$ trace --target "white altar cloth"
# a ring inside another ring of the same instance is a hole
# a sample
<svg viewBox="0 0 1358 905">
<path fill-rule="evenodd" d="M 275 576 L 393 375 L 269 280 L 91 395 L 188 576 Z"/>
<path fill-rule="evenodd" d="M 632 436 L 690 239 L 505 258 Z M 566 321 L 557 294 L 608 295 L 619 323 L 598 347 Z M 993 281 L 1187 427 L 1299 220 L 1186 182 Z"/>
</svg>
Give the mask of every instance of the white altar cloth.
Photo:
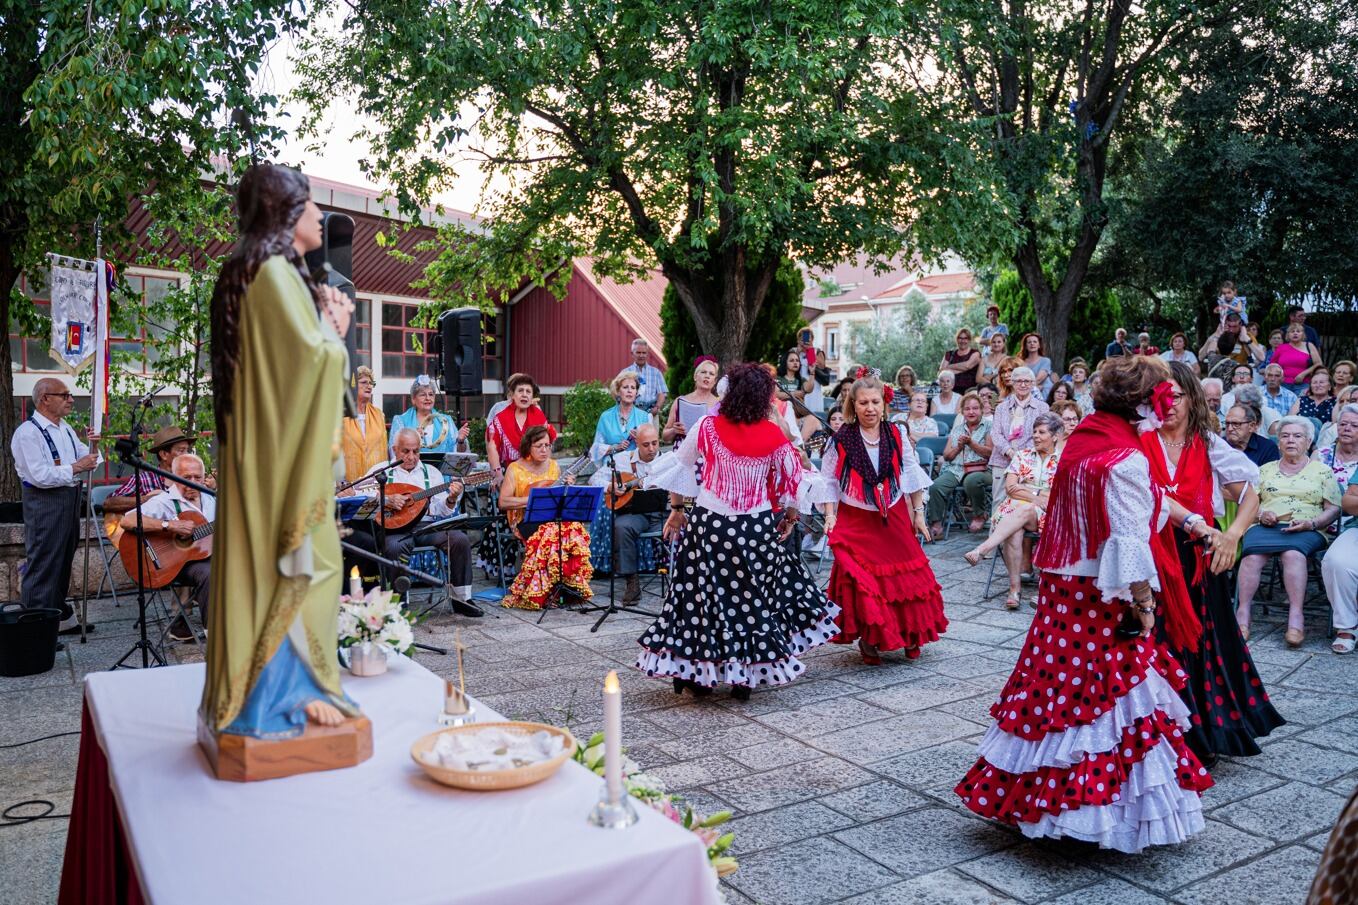
<svg viewBox="0 0 1358 905">
<path fill-rule="evenodd" d="M 596 829 L 585 821 L 603 786 L 602 780 L 572 761 L 542 783 L 509 792 L 469 792 L 441 786 L 428 779 L 409 756 L 410 743 L 435 728 L 442 700 L 442 680 L 409 659 L 397 658 L 385 676 L 346 679 L 345 688 L 373 722 L 374 756 L 357 767 L 253 783 L 216 781 L 196 741 L 196 712 L 204 680 L 203 665 L 95 673 L 86 678 L 85 693 L 144 898 L 153 905 L 230 903 L 361 903 L 365 905 L 607 905 L 611 903 L 715 905 L 716 884 L 698 837 L 637 801 L 640 822 L 625 830 Z M 501 718 L 478 703 L 481 722 Z"/>
</svg>

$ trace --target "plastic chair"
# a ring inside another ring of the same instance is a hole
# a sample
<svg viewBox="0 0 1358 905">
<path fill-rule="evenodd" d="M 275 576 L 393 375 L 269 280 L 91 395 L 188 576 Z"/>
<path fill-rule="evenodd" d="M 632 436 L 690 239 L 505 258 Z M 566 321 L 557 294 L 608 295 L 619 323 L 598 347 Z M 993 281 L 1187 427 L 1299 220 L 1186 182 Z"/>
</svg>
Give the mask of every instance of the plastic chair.
<svg viewBox="0 0 1358 905">
<path fill-rule="evenodd" d="M 92 489 L 89 498 L 89 516 L 95 524 L 99 543 L 99 551 L 105 567 L 104 572 L 96 592 L 96 597 L 102 597 L 105 583 L 107 583 L 115 606 L 121 606 L 112 572 L 114 563 L 119 560 L 118 551 L 103 526 L 104 514 L 103 506 L 106 500 L 117 492 L 117 485 L 99 485 Z"/>
<path fill-rule="evenodd" d="M 916 441 L 916 451 L 921 466 L 931 477 L 934 473 L 933 467 L 936 462 L 940 462 L 943 451 L 947 444 L 947 437 L 924 437 Z"/>
<path fill-rule="evenodd" d="M 955 423 L 957 417 L 956 413 L 941 413 L 933 416 L 934 420 L 938 423 L 941 435 L 945 437 L 950 433 Z"/>
</svg>

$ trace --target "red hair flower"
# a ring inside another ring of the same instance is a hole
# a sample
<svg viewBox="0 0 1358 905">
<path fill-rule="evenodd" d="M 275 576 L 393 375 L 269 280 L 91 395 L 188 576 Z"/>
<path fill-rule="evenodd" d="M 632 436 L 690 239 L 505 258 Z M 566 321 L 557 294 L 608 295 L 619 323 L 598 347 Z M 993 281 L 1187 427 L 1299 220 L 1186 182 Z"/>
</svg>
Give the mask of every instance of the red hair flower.
<svg viewBox="0 0 1358 905">
<path fill-rule="evenodd" d="M 1167 417 L 1175 402 L 1174 386 L 1168 381 L 1161 381 L 1154 389 L 1151 396 L 1151 408 L 1157 418 L 1162 421 Z"/>
</svg>

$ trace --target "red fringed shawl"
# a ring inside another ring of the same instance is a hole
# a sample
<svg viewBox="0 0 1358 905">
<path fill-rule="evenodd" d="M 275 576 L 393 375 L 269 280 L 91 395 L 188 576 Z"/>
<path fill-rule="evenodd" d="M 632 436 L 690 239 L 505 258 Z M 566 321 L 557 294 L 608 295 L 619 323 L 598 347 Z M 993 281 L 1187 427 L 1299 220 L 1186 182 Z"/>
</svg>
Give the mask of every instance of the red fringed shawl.
<svg viewBox="0 0 1358 905">
<path fill-rule="evenodd" d="M 737 510 L 750 511 L 768 501 L 776 507 L 781 499 L 796 497 L 801 475 L 801 463 L 797 452 L 778 426 L 767 420 L 751 425 L 737 424 L 719 414 L 701 421 L 698 443 L 703 462 L 702 484 L 704 488 Z"/>
<path fill-rule="evenodd" d="M 859 427 L 858 423 L 847 423 L 836 432 L 833 441 L 840 453 L 836 468 L 836 477 L 842 492 L 855 500 L 876 508 L 884 523 L 888 520 L 888 512 L 900 488 L 903 463 L 901 437 L 894 424 L 883 422 L 880 429 L 879 467 L 874 468 Z"/>
<path fill-rule="evenodd" d="M 1213 477 L 1206 444 L 1201 437 L 1194 435 L 1182 450 L 1174 479 L 1170 477 L 1167 456 L 1156 432 L 1150 431 L 1141 435 L 1140 442 L 1149 463 L 1151 478 L 1158 489 L 1190 511 L 1201 516 L 1210 524 L 1214 521 L 1213 498 Z M 1152 539 L 1163 593 L 1168 600 L 1172 598 L 1193 618 L 1191 644 L 1184 645 L 1190 650 L 1196 650 L 1201 627 L 1197 621 L 1177 551 L 1177 543 L 1173 526 L 1168 522 Z M 1198 555 L 1196 569 L 1191 581 L 1197 586 L 1206 578 L 1205 558 Z"/>
<path fill-rule="evenodd" d="M 496 443 L 501 459 L 502 466 L 506 466 L 511 462 L 521 458 L 519 448 L 523 435 L 530 426 L 546 425 L 553 442 L 557 436 L 556 430 L 549 425 L 541 407 L 532 404 L 527 410 L 524 424 L 520 427 L 515 416 L 516 408 L 511 404 L 501 411 L 489 425 L 487 432 L 491 441 Z"/>
<path fill-rule="evenodd" d="M 1104 412 L 1096 412 L 1084 420 L 1067 441 L 1053 482 L 1045 525 L 1033 562 L 1040 569 L 1057 570 L 1083 560 L 1096 558 L 1111 532 L 1108 510 L 1107 487 L 1112 468 L 1143 449 L 1135 428 L 1126 419 Z M 1202 630 L 1186 594 L 1180 595 L 1167 588 L 1166 576 L 1179 567 L 1177 555 L 1172 547 L 1167 551 L 1155 540 L 1162 493 L 1159 484 L 1151 482 L 1156 503 L 1151 524 L 1153 554 L 1162 589 L 1166 633 L 1177 648 L 1195 650 Z"/>
</svg>

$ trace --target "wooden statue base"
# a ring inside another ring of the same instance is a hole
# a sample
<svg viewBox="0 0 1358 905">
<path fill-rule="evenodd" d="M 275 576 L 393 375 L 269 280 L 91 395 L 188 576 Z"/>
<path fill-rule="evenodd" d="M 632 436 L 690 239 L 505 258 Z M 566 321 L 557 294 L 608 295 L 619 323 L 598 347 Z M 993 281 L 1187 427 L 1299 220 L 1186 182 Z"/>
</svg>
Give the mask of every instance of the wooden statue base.
<svg viewBox="0 0 1358 905">
<path fill-rule="evenodd" d="M 238 735 L 214 733 L 200 718 L 198 722 L 198 740 L 217 778 L 226 781 L 247 782 L 280 778 L 298 774 L 352 767 L 370 758 L 373 752 L 371 724 L 367 717 L 348 718 L 338 727 L 320 727 L 309 722 L 301 735 L 290 739 L 264 740 Z"/>
</svg>

